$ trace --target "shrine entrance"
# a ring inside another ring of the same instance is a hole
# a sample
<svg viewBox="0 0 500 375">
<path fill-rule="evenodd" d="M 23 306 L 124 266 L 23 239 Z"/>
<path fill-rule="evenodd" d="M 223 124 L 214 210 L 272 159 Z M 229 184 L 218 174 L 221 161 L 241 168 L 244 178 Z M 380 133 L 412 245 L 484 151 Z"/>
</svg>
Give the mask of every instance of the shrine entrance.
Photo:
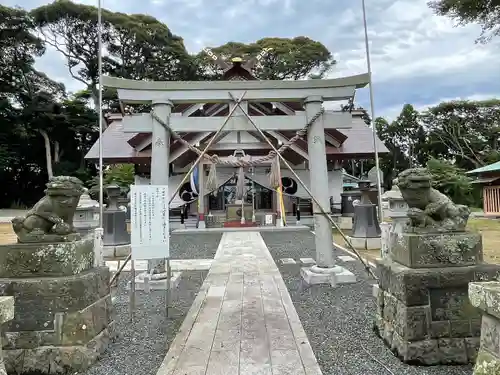
<svg viewBox="0 0 500 375">
<path fill-rule="evenodd" d="M 245 204 L 253 205 L 255 210 L 264 210 L 269 211 L 273 209 L 273 191 L 253 181 L 249 178 L 245 176 L 245 187 L 246 193 L 243 200 Z M 219 187 L 215 194 L 211 193 L 208 197 L 208 207 L 209 211 L 226 211 L 227 205 L 234 203 L 236 195 L 236 191 L 237 177 L 235 176 Z"/>
</svg>

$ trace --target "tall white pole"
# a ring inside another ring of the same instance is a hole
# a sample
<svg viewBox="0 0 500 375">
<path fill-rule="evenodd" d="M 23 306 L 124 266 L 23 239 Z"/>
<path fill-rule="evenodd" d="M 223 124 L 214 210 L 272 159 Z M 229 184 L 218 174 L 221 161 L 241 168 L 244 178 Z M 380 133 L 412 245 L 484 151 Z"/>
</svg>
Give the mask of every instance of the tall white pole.
<svg viewBox="0 0 500 375">
<path fill-rule="evenodd" d="M 374 152 L 375 156 L 376 170 L 378 197 L 379 219 L 381 221 L 383 221 L 382 194 L 380 175 L 378 148 L 375 121 L 374 99 L 373 90 L 373 84 L 370 53 L 368 34 L 365 0 L 362 0 L 362 6 L 363 18 L 365 41 L 366 56 L 367 62 L 367 66 L 369 77 L 369 90 L 370 102 L 371 120 L 373 140 Z"/>
<path fill-rule="evenodd" d="M 103 97 L 102 88 L 102 20 L 102 11 L 101 0 L 98 0 L 98 73 L 99 77 L 98 100 L 99 126 L 99 201 L 100 205 L 99 222 L 99 227 L 103 230 L 104 202 L 104 197 L 103 174 L 104 167 L 103 164 L 103 146 L 102 139 L 104 124 L 103 124 L 102 101 L 102 95 Z"/>
</svg>

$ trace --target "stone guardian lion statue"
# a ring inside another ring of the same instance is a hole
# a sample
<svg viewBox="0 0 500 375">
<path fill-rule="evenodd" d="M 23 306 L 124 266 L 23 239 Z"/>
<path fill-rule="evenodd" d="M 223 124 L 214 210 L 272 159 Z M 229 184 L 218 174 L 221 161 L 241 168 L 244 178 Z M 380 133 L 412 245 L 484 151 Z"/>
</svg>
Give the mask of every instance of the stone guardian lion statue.
<svg viewBox="0 0 500 375">
<path fill-rule="evenodd" d="M 414 168 L 403 171 L 397 178 L 398 186 L 404 199 L 408 205 L 409 229 L 414 231 L 437 232 L 464 231 L 470 214 L 470 209 L 466 206 L 453 203 L 450 198 L 432 187 L 432 177 L 428 170 L 424 168 Z"/>
<path fill-rule="evenodd" d="M 27 213 L 25 217 L 15 217 L 12 221 L 13 229 L 17 236 L 19 243 L 39 242 L 65 242 L 79 239 L 73 225 L 73 219 L 80 197 L 85 190 L 83 184 L 78 178 L 66 176 L 58 176 L 50 179 L 46 185 L 45 196 L 40 199 Z"/>
</svg>

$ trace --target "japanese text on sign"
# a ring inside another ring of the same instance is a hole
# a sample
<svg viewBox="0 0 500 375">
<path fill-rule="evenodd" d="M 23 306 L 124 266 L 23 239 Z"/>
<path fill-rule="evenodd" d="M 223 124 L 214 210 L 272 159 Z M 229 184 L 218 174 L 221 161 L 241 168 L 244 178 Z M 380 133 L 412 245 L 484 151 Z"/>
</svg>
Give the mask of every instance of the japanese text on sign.
<svg viewBox="0 0 500 375">
<path fill-rule="evenodd" d="M 154 185 L 131 185 L 131 200 L 130 204 L 131 216 L 131 239 L 132 259 L 161 259 L 169 257 L 169 205 L 168 186 Z"/>
</svg>

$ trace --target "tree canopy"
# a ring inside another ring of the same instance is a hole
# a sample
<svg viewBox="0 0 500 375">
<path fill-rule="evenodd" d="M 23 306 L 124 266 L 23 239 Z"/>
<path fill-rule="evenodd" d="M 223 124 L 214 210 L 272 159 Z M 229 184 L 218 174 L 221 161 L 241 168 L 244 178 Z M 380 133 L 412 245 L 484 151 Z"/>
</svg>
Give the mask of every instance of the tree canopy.
<svg viewBox="0 0 500 375">
<path fill-rule="evenodd" d="M 290 38 L 264 38 L 249 44 L 231 42 L 209 49 L 224 60 L 228 61 L 232 58 L 237 57 L 247 60 L 260 55 L 259 63 L 254 66 L 252 73 L 258 78 L 265 80 L 280 80 L 291 79 L 296 80 L 309 77 L 314 78 L 322 78 L 335 63 L 331 53 L 323 44 L 305 37 Z M 202 51 L 196 56 L 212 80 L 222 75 L 222 68 L 216 64 L 206 51 Z M 266 52 L 261 54 L 262 50 Z"/>
<path fill-rule="evenodd" d="M 429 6 L 439 15 L 448 16 L 462 25 L 473 23 L 480 24 L 482 31 L 479 41 L 486 42 L 492 38 L 500 35 L 500 0 L 437 0 L 429 2 Z"/>
</svg>

